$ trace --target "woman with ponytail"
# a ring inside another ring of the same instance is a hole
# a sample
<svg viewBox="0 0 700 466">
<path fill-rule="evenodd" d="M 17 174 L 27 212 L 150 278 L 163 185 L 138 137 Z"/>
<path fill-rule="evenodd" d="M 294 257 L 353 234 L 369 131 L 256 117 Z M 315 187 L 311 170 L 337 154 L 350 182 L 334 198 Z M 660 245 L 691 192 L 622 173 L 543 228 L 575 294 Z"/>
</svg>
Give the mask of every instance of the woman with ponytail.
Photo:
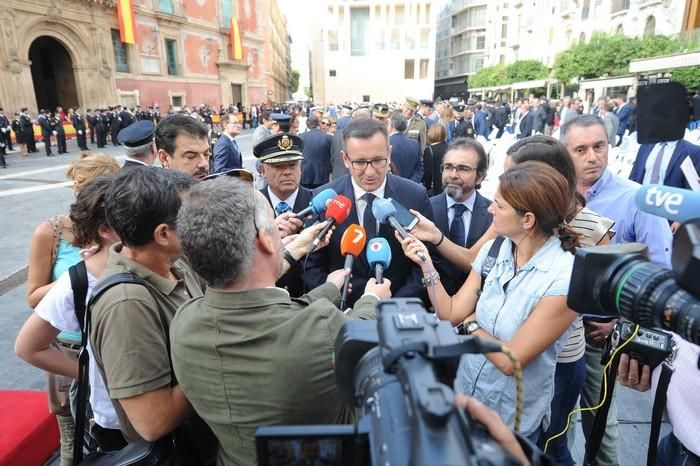
<svg viewBox="0 0 700 466">
<path fill-rule="evenodd" d="M 496 233 L 504 238 L 500 246 L 491 252 L 493 241 L 487 242 L 478 253 L 466 282 L 454 296 L 449 296 L 440 283 L 425 245 L 412 236 L 402 241 L 404 253 L 422 267 L 429 290 L 428 294 L 439 318 L 457 324 L 464 322 L 471 335 L 493 342 L 507 345 L 523 367 L 524 408 L 520 432 L 535 443 L 550 424 L 550 405 L 554 392 L 554 376 L 557 356 L 567 338 L 568 331 L 577 315 L 567 307 L 566 300 L 578 236 L 566 223 L 571 210 L 571 193 L 566 179 L 557 170 L 541 162 L 524 162 L 505 172 L 500 178 L 500 186 L 488 211 L 493 215 L 493 227 Z M 475 397 L 499 413 L 500 417 L 512 425 L 514 419 L 516 391 L 511 362 L 503 353 L 493 353 L 485 355 L 469 354 L 463 355 L 454 385 L 455 390 Z M 496 256 L 494 264 L 482 282 L 482 271 L 489 253 Z"/>
</svg>

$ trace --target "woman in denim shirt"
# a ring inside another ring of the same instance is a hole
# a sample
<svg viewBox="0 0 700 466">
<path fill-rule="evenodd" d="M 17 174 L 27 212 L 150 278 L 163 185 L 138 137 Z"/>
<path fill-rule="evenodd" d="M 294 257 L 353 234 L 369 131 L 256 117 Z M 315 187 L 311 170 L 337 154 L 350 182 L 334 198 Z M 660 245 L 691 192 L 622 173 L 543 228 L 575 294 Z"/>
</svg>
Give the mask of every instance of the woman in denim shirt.
<svg viewBox="0 0 700 466">
<path fill-rule="evenodd" d="M 541 162 L 525 162 L 501 175 L 499 188 L 489 209 L 496 232 L 505 237 L 493 267 L 487 276 L 481 292 L 481 271 L 492 242 L 488 242 L 480 251 L 465 284 L 450 298 L 438 280 L 428 293 L 439 318 L 457 324 L 468 320 L 471 334 L 490 341 L 508 345 L 523 367 L 524 393 L 524 409 L 520 432 L 534 442 L 549 425 L 550 405 L 554 389 L 554 373 L 558 354 L 577 315 L 565 305 L 574 258 L 573 253 L 578 243 L 577 236 L 564 224 L 572 202 L 566 179 L 553 168 Z M 512 425 L 515 412 L 515 385 L 511 363 L 504 354 L 495 353 L 486 355 L 466 355 L 462 358 L 455 382 L 455 390 L 475 397 L 499 413 L 502 419 Z M 402 242 L 405 254 L 422 267 L 427 283 L 435 282 L 435 272 L 426 247 L 415 238 L 410 237 Z M 425 262 L 420 259 L 419 253 L 427 258 Z"/>
</svg>

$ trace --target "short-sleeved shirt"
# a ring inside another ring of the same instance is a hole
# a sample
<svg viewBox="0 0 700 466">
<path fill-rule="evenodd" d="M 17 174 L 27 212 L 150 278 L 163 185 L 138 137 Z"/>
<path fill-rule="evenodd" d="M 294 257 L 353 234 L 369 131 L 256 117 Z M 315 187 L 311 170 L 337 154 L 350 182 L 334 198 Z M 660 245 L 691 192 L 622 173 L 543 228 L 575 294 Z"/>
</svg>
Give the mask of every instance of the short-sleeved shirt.
<svg viewBox="0 0 700 466">
<path fill-rule="evenodd" d="M 552 235 L 526 264 L 516 272 L 513 256 L 513 242 L 507 238 L 503 241 L 495 264 L 484 281 L 484 287 L 476 307 L 476 319 L 485 331 L 507 344 L 544 297 L 567 295 L 575 255 L 562 250 L 560 240 Z M 505 375 L 483 355 L 467 354 L 462 357 L 455 382 L 455 390 L 475 397 L 496 411 L 505 422 L 512 426 L 514 421 L 516 392 L 515 379 Z M 557 356 L 568 335 L 568 330 L 553 344 L 533 360 L 523 371 L 524 409 L 520 431 L 525 437 L 536 431 L 542 425 L 545 430 L 549 425 L 550 405 L 554 389 L 554 376 Z M 483 246 L 472 266 L 475 272 L 480 274 L 492 241 Z"/>
<path fill-rule="evenodd" d="M 131 272 L 147 281 L 158 302 L 144 286 L 135 284 L 118 284 L 106 291 L 92 306 L 90 340 L 96 363 L 102 373 L 120 423 L 121 429 L 127 441 L 131 442 L 141 439 L 117 400 L 143 394 L 176 383 L 171 367 L 168 351 L 169 326 L 177 308 L 188 300 L 202 295 L 202 289 L 196 276 L 183 261 L 177 261 L 170 270 L 176 279 L 165 278 L 136 262 L 120 254 L 122 244 L 117 244 L 112 247 L 102 279 L 121 272 Z"/>
<path fill-rule="evenodd" d="M 218 464 L 245 465 L 256 464 L 255 431 L 260 426 L 279 425 L 348 423 L 352 411 L 338 398 L 334 365 L 334 344 L 341 326 L 350 319 L 376 319 L 377 298 L 366 295 L 357 301 L 350 316 L 344 314 L 334 305 L 341 299 L 338 290 L 333 284 L 323 284 L 300 298 L 291 299 L 287 291 L 279 288 L 266 288 L 241 291 L 225 291 L 208 288 L 203 297 L 192 300 L 179 309 L 171 327 L 173 365 L 182 390 L 197 412 L 212 429 L 219 441 Z"/>
<path fill-rule="evenodd" d="M 35 309 L 36 314 L 55 328 L 62 332 L 81 333 L 79 324 L 75 312 L 74 298 L 69 273 L 65 271 L 54 283 L 50 290 L 39 303 Z M 119 423 L 114 409 L 104 384 L 102 377 L 97 368 L 92 356 L 92 350 L 88 342 L 87 349 L 90 356 L 89 370 L 90 392 L 90 404 L 96 423 L 103 428 L 119 429 Z M 95 277 L 88 273 L 88 300 L 97 281 Z"/>
</svg>

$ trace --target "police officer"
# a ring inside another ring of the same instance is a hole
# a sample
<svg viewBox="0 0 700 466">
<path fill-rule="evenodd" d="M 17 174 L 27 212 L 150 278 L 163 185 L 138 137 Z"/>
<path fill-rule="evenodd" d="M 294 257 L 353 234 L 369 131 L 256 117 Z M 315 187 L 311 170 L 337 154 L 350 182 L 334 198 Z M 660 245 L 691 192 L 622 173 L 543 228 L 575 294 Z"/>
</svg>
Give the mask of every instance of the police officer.
<svg viewBox="0 0 700 466">
<path fill-rule="evenodd" d="M 86 112 L 85 120 L 86 120 L 90 135 L 90 144 L 95 144 L 95 117 L 92 113 L 92 109 L 87 109 Z"/>
<path fill-rule="evenodd" d="M 86 127 L 84 118 L 79 111 L 79 107 L 76 107 L 71 117 L 71 121 L 76 132 L 76 136 L 78 147 L 82 150 L 88 150 L 86 142 Z"/>
<path fill-rule="evenodd" d="M 153 121 L 141 120 L 120 131 L 119 136 L 119 142 L 124 145 L 127 157 L 124 163 L 123 168 L 139 166 L 152 166 L 155 160 L 157 153 L 154 138 L 156 127 Z"/>
<path fill-rule="evenodd" d="M 51 145 L 51 136 L 53 131 L 48 118 L 46 114 L 46 110 L 40 109 L 38 118 L 37 120 L 41 130 L 42 138 L 45 147 L 46 157 L 52 156 Z"/>
<path fill-rule="evenodd" d="M 27 146 L 27 152 L 31 153 L 35 152 L 39 152 L 36 146 L 35 138 L 34 137 L 33 122 L 31 118 L 28 113 L 28 109 L 26 108 L 22 108 L 19 116 L 20 130 L 24 136 L 24 140 Z"/>
<path fill-rule="evenodd" d="M 474 128 L 470 121 L 465 118 L 465 112 L 470 111 L 463 104 L 459 104 L 452 107 L 455 117 L 454 121 L 449 124 L 453 126 L 451 127 L 452 140 L 459 137 L 474 137 Z"/>
<path fill-rule="evenodd" d="M 428 131 L 431 127 L 431 126 L 439 122 L 440 118 L 439 114 L 434 109 L 434 101 L 429 99 L 420 99 L 420 113 L 426 125 Z"/>
<path fill-rule="evenodd" d="M 6 151 L 13 151 L 11 132 L 11 124 L 10 119 L 6 116 L 2 107 L 0 107 L 0 133 L 3 133 L 5 137 Z"/>
<path fill-rule="evenodd" d="M 121 106 L 111 107 L 110 129 L 111 139 L 114 146 L 119 145 L 118 138 L 118 134 L 121 128 L 121 119 L 120 114 L 121 110 Z"/>
<path fill-rule="evenodd" d="M 61 154 L 68 153 L 67 148 L 64 126 L 63 125 L 63 121 L 60 113 L 57 108 L 57 112 L 51 114 L 49 118 L 49 122 L 52 130 L 52 132 L 56 139 L 57 149 L 58 153 Z"/>
<path fill-rule="evenodd" d="M 199 109 L 199 113 L 202 118 L 203 122 L 206 124 L 212 125 L 213 123 L 212 117 L 212 113 L 208 106 L 202 105 L 201 105 Z"/>
<path fill-rule="evenodd" d="M 419 102 L 411 97 L 406 97 L 404 105 L 402 107 L 402 112 L 407 121 L 407 127 L 404 133 L 407 137 L 417 140 L 420 146 L 420 153 L 422 154 L 425 148 L 427 140 L 427 128 L 422 116 L 418 111 L 419 107 Z"/>
<path fill-rule="evenodd" d="M 130 112 L 128 108 L 124 107 L 119 113 L 120 121 L 120 131 L 131 125 L 135 120 L 132 112 Z"/>
<path fill-rule="evenodd" d="M 98 148 L 104 148 L 106 145 L 108 120 L 106 114 L 103 114 L 103 109 L 97 109 L 94 118 L 94 123 L 96 143 Z"/>
<path fill-rule="evenodd" d="M 7 168 L 5 157 L 7 153 L 8 147 L 8 141 L 11 139 L 10 126 L 9 120 L 7 118 L 4 114 L 2 107 L 0 107 L 0 165 L 3 168 Z"/>
<path fill-rule="evenodd" d="M 153 118 L 156 124 L 157 124 L 160 122 L 161 118 L 161 115 L 158 104 L 153 107 Z"/>
</svg>

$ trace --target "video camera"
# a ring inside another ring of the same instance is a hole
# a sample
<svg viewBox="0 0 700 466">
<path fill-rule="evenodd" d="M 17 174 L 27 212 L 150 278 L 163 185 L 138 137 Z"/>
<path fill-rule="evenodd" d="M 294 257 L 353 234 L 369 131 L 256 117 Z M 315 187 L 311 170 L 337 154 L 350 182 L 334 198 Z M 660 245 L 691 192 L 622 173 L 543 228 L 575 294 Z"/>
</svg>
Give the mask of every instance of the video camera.
<svg viewBox="0 0 700 466">
<path fill-rule="evenodd" d="M 647 247 L 638 243 L 581 248 L 577 251 L 567 299 L 568 306 L 576 312 L 601 316 L 621 316 L 644 327 L 656 327 L 670 330 L 691 343 L 700 344 L 700 222 L 700 212 L 697 208 L 700 194 L 689 191 L 659 186 L 643 186 L 636 196 L 638 208 L 669 219 L 684 222 L 676 233 L 673 241 L 672 271 L 649 261 Z M 656 359 L 653 354 L 648 354 L 650 360 Z"/>
<path fill-rule="evenodd" d="M 520 463 L 493 440 L 483 427 L 474 423 L 464 411 L 454 405 L 451 387 L 462 353 L 500 352 L 500 346 L 471 337 L 459 337 L 448 322 L 440 322 L 427 312 L 418 299 L 395 299 L 379 302 L 377 321 L 352 321 L 345 324 L 339 333 L 335 344 L 337 386 L 342 400 L 358 408 L 361 416 L 357 425 L 318 426 L 280 426 L 259 428 L 256 434 L 258 462 L 260 466 L 290 464 L 289 451 L 295 451 L 294 462 L 307 454 L 325 464 L 348 465 L 388 465 L 396 466 L 421 465 L 515 465 Z"/>
</svg>

